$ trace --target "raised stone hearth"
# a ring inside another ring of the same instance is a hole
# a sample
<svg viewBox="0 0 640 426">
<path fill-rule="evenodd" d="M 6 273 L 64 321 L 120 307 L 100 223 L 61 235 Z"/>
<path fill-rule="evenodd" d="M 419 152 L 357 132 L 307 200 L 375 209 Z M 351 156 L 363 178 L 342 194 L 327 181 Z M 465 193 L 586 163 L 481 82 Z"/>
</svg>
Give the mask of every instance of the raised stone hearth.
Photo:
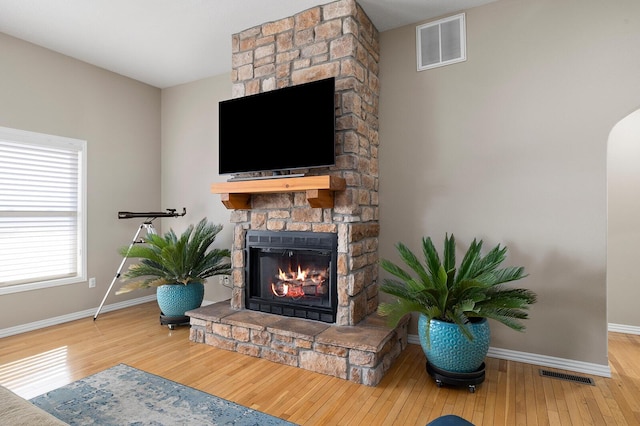
<svg viewBox="0 0 640 426">
<path fill-rule="evenodd" d="M 190 340 L 287 365 L 337 377 L 361 384 L 372 386 L 376 386 L 407 344 L 407 332 L 408 316 L 403 319 L 394 330 L 385 325 L 385 319 L 373 314 L 355 326 L 338 326 L 304 319 L 292 318 L 246 310 L 238 311 L 231 308 L 228 300 L 186 312 L 191 318 Z"/>
</svg>

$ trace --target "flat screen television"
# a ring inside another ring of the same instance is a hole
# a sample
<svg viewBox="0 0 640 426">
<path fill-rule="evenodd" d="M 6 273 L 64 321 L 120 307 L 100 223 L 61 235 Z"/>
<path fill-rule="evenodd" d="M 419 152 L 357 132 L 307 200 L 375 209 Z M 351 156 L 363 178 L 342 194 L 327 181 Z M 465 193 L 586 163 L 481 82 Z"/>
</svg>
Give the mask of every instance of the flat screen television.
<svg viewBox="0 0 640 426">
<path fill-rule="evenodd" d="M 279 174 L 283 171 L 289 172 L 298 169 L 308 169 L 335 165 L 335 78 L 326 79 L 219 102 L 219 174 L 233 174 L 269 171 Z"/>
</svg>

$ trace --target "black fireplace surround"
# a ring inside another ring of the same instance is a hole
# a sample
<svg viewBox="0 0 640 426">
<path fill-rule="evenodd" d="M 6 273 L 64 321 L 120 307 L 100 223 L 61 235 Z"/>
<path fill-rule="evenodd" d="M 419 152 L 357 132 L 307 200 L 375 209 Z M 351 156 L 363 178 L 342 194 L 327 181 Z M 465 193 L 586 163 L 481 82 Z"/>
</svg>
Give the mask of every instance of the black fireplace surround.
<svg viewBox="0 0 640 426">
<path fill-rule="evenodd" d="M 246 235 L 245 248 L 246 253 L 245 276 L 245 308 L 252 310 L 286 316 L 310 319 L 330 323 L 335 323 L 337 308 L 337 234 L 329 233 L 294 231 L 267 231 L 249 230 Z"/>
</svg>

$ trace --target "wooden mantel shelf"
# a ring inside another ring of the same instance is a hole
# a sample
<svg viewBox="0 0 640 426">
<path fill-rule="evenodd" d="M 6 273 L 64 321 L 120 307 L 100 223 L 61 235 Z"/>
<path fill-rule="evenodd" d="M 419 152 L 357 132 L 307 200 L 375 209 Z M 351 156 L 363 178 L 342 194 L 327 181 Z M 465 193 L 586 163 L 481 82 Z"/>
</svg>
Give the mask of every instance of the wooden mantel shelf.
<svg viewBox="0 0 640 426">
<path fill-rule="evenodd" d="M 339 176 L 313 176 L 235 181 L 211 184 L 211 193 L 220 194 L 223 204 L 229 209 L 251 209 L 250 199 L 252 194 L 261 193 L 298 192 L 306 191 L 307 200 L 312 208 L 332 208 L 334 204 L 334 191 L 344 190 L 346 186 L 345 180 Z"/>
</svg>

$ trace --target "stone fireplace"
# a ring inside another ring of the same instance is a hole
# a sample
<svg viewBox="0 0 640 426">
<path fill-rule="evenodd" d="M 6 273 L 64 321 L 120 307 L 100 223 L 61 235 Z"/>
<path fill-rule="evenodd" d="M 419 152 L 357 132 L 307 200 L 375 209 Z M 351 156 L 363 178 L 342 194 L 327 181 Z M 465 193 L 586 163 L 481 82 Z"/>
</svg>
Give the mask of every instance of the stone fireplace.
<svg viewBox="0 0 640 426">
<path fill-rule="evenodd" d="M 212 186 L 212 192 L 221 194 L 224 204 L 233 210 L 234 236 L 232 251 L 232 299 L 191 312 L 191 340 L 371 385 L 376 385 L 406 344 L 407 320 L 394 329 L 388 328 L 376 314 L 378 303 L 378 107 L 379 91 L 378 68 L 379 54 L 378 31 L 355 0 L 341 0 L 309 9 L 292 16 L 250 28 L 232 36 L 232 97 L 239 97 L 335 76 L 336 132 L 336 164 L 330 168 L 307 170 L 305 178 L 275 179 L 278 183 L 254 183 L 244 186 L 230 182 Z M 331 240 L 332 248 L 281 244 L 284 238 L 303 236 L 307 240 Z M 309 269 L 314 278 L 292 278 L 298 271 L 297 259 L 305 261 L 300 273 Z M 329 180 L 328 186 L 315 185 L 320 178 Z M 315 184 L 308 187 L 302 179 L 312 180 Z M 283 278 L 274 278 L 284 266 Z M 268 271 L 256 272 L 261 267 Z"/>
</svg>

